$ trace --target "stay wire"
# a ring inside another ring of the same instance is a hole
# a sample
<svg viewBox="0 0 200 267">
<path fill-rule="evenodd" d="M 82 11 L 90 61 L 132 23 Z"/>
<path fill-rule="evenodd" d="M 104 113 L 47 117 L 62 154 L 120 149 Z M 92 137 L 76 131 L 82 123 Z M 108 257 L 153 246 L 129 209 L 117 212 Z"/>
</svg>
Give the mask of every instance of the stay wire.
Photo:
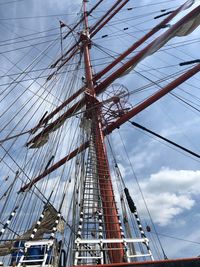
<svg viewBox="0 0 200 267">
<path fill-rule="evenodd" d="M 114 160 L 115 168 L 116 166 L 118 170 L 120 173 L 120 180 L 122 184 L 122 188 L 127 188 L 127 187 L 120 171 L 117 161 L 116 156 L 112 147 L 111 142 L 109 138 L 111 137 L 107 136 L 107 142 L 108 142 L 111 153 Z M 128 208 L 129 213 L 129 217 L 133 220 L 131 220 L 133 225 L 132 224 L 133 229 L 136 229 L 137 228 L 134 220 L 133 219 L 133 215 Z M 157 252 L 157 256 L 160 258 L 161 258 L 159 249 L 158 248 L 157 244 L 154 240 L 153 245 L 153 246 L 156 252 Z M 165 252 L 164 254 L 163 252 L 164 258 L 166 258 Z M 125 148 L 124 143 L 121 143 L 123 144 L 123 148 L 124 146 Z M 140 247 L 141 250 L 144 248 Z M 135 178 L 135 175 L 134 176 Z"/>
<path fill-rule="evenodd" d="M 4 3 L 0 3 L 0 6 L 12 4 L 10 3 L 18 3 L 23 1 L 25 0 L 14 0 L 12 1 L 8 1 Z"/>
<path fill-rule="evenodd" d="M 153 136 L 156 136 L 157 138 L 162 140 L 174 146 L 175 147 L 180 148 L 178 149 L 182 150 L 187 153 L 197 158 L 200 158 L 200 155 L 182 146 L 181 146 L 178 144 L 168 139 L 145 127 L 133 121 L 129 120 L 128 122 L 133 126 L 140 129 L 141 130 L 146 132 Z"/>
<path fill-rule="evenodd" d="M 22 117 L 16 126 L 13 128 L 7 136 L 8 138 L 9 136 L 9 134 L 11 134 L 13 131 L 19 124 L 23 119 L 23 117 Z M 30 120 L 22 127 L 24 128 L 20 131 L 23 132 L 27 125 L 29 124 Z M 17 139 L 11 144 L 11 145 L 8 150 L 9 151 L 12 147 L 16 141 Z M 37 111 L 37 109 L 33 115 L 32 113 L 32 119 L 34 115 L 35 115 Z M 2 159 L 7 155 L 5 154 L 3 158 Z M 32 106 L 33 108 L 33 105 Z"/>
<path fill-rule="evenodd" d="M 176 240 L 182 241 L 194 244 L 200 245 L 200 242 L 190 240 L 186 239 L 173 236 L 167 234 L 159 233 L 157 234 L 160 236 L 161 236 Z"/>
<path fill-rule="evenodd" d="M 14 20 L 22 20 L 33 19 L 46 18 L 57 17 L 64 16 L 77 15 L 77 13 L 63 13 L 61 14 L 51 14 L 47 15 L 31 16 L 17 17 L 1 18 L 0 17 L 0 21 L 3 20 L 9 20 L 7 21 Z M 23 0 L 18 0 L 21 1 L 25 1 Z"/>
<path fill-rule="evenodd" d="M 55 41 L 54 43 L 52 43 L 49 45 L 35 57 L 31 63 L 29 64 L 28 65 L 23 71 L 23 72 L 16 77 L 13 82 L 17 82 L 15 86 L 9 91 L 9 93 L 12 92 L 18 83 L 22 81 L 20 80 L 18 80 L 24 73 L 26 71 L 31 67 L 33 67 L 35 63 L 37 64 L 36 62 L 40 59 L 41 61 L 40 57 L 46 55 L 46 53 L 49 49 L 50 48 L 55 45 Z M 12 84 L 12 83 L 3 90 L 5 91 L 9 89 L 9 88 Z M 4 98 L 2 98 L 0 102 L 5 98 L 5 95 Z M 7 95 L 8 95 L 7 93 L 6 97 Z"/>
<path fill-rule="evenodd" d="M 136 182 L 137 184 L 141 195 L 146 209 L 152 225 L 154 229 L 154 231 L 157 237 L 157 239 L 162 251 L 164 259 L 167 258 L 166 254 L 163 247 L 159 236 L 157 232 L 156 227 L 155 225 L 149 209 L 146 201 L 141 187 L 136 174 L 133 168 L 133 166 L 128 155 L 128 153 L 125 146 L 123 139 L 121 135 L 120 130 L 118 130 L 119 135 L 125 152 L 130 166 Z"/>
<path fill-rule="evenodd" d="M 165 143 L 167 142 L 163 142 L 157 138 L 149 134 L 144 132 L 144 131 L 137 129 L 134 130 L 141 132 L 139 133 L 142 133 L 147 136 L 151 138 L 152 139 L 153 139 L 157 142 L 158 142 L 167 147 L 183 155 L 188 158 L 193 159 L 191 160 L 198 162 L 199 164 L 200 160 L 198 160 L 198 159 L 191 156 L 179 150 L 174 147 L 167 144 Z"/>
<path fill-rule="evenodd" d="M 20 35 L 17 37 L 10 39 L 0 40 L 0 44 L 3 43 L 10 42 L 10 44 L 14 43 L 12 42 L 19 39 L 25 39 L 27 42 L 29 39 L 27 40 L 24 38 L 31 36 L 38 35 L 42 33 L 45 33 L 57 30 L 59 30 L 59 27 L 56 27 L 52 28 L 46 30 L 37 32 L 24 35 Z M 46 37 L 45 35 L 44 37 Z M 37 36 L 36 38 L 38 38 Z"/>
</svg>

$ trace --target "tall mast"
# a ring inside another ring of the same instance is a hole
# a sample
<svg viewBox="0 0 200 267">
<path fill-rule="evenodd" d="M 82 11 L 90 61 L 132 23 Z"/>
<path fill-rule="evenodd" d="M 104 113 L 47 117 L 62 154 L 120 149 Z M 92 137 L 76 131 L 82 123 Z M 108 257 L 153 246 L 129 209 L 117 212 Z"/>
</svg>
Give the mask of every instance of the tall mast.
<svg viewBox="0 0 200 267">
<path fill-rule="evenodd" d="M 174 36 L 178 36 L 177 31 L 180 33 L 181 27 L 194 17 L 198 15 L 200 8 L 198 7 L 189 13 L 165 32 L 151 42 L 128 60 L 121 66 L 115 69 L 105 78 L 101 82 L 97 84 L 98 79 L 102 77 L 110 71 L 145 41 L 164 26 L 183 9 L 187 8 L 187 2 L 171 14 L 136 43 L 132 44 L 130 48 L 123 53 L 104 69 L 95 75 L 93 73 L 90 56 L 90 50 L 92 45 L 91 38 L 130 0 L 117 0 L 115 3 L 93 27 L 89 27 L 88 17 L 91 12 L 87 12 L 87 0 L 83 0 L 83 15 L 80 21 L 83 22 L 83 28 L 78 41 L 65 53 L 66 59 L 62 62 L 63 57 L 57 60 L 52 66 L 57 67 L 57 71 L 69 61 L 79 49 L 83 55 L 85 70 L 84 86 L 81 88 L 57 108 L 38 125 L 32 131 L 33 133 L 44 124 L 45 128 L 37 135 L 26 144 L 28 145 L 40 142 L 46 142 L 50 133 L 65 122 L 65 120 L 81 108 L 85 107 L 82 123 L 85 137 L 83 144 L 41 174 L 23 187 L 20 192 L 30 188 L 37 182 L 50 173 L 58 168 L 81 152 L 87 149 L 84 155 L 84 163 L 81 174 L 81 185 L 82 193 L 77 193 L 80 197 L 80 203 L 76 202 L 76 207 L 79 212 L 78 222 L 76 230 L 74 261 L 74 265 L 83 265 L 111 263 L 121 263 L 127 261 L 137 261 L 137 258 L 146 256 L 153 258 L 149 247 L 148 242 L 139 219 L 135 205 L 128 192 L 125 193 L 128 204 L 131 211 L 134 215 L 141 235 L 141 239 L 129 238 L 125 237 L 118 213 L 114 195 L 107 154 L 104 139 L 107 135 L 137 114 L 194 75 L 200 70 L 200 63 L 196 66 L 134 107 L 119 115 L 114 117 L 114 121 L 106 125 L 103 123 L 101 105 L 96 96 L 105 91 L 109 85 L 122 75 L 127 73 L 132 69 L 144 58 L 154 53 L 155 47 L 160 48 Z M 71 105 L 65 112 L 46 127 L 47 122 L 67 105 L 71 103 L 80 93 L 84 93 L 84 97 Z M 136 242 L 146 245 L 147 254 L 138 255 L 134 246 Z M 49 76 L 47 80 L 51 79 L 56 71 Z M 61 62 L 59 66 L 57 62 Z"/>
<path fill-rule="evenodd" d="M 101 117 L 102 119 L 101 110 L 99 104 L 95 109 L 91 109 L 98 101 L 96 98 L 96 94 L 94 89 L 93 80 L 93 75 L 90 58 L 90 51 L 91 43 L 89 34 L 88 15 L 86 5 L 86 0 L 83 1 L 84 15 L 84 29 L 81 36 L 81 40 L 83 45 L 83 49 L 85 68 L 86 87 L 85 91 L 86 105 L 86 119 L 91 120 L 91 137 L 94 148 L 95 155 L 96 161 L 97 173 L 97 177 L 98 186 L 100 194 L 102 206 L 102 211 L 105 228 L 105 235 L 107 239 L 122 239 L 121 231 L 117 209 L 113 191 L 106 150 L 104 142 L 104 134 L 103 136 Z M 124 253 L 123 249 L 122 244 L 111 244 L 108 251 L 109 259 L 110 263 L 123 262 L 124 260 Z"/>
</svg>

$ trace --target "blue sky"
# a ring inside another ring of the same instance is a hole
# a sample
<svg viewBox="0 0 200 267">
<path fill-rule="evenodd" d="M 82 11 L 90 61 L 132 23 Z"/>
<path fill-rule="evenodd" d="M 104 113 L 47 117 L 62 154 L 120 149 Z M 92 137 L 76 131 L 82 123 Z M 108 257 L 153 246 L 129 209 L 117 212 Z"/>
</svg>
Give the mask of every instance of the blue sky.
<svg viewBox="0 0 200 267">
<path fill-rule="evenodd" d="M 137 184 L 134 176 L 134 172 L 142 190 L 148 207 L 156 226 L 158 233 L 184 239 L 190 241 L 199 242 L 200 233 L 198 222 L 200 216 L 198 204 L 199 203 L 200 179 L 199 161 L 154 139 L 126 123 L 112 134 L 111 140 L 124 178 L 135 200 L 140 214 L 145 224 L 149 224 L 149 218 L 146 210 Z M 32 0 L 11 2 L 0 0 L 0 37 L 2 41 L 55 28 L 54 34 L 59 38 L 59 19 L 70 25 L 80 17 L 81 1 Z M 159 79 L 183 70 L 178 64 L 183 61 L 198 59 L 200 29 L 199 28 L 187 37 L 174 38 L 157 53 L 145 59 L 128 75 L 118 79 L 117 83 L 124 84 L 130 92 L 150 83 L 149 79 L 154 82 L 150 90 L 130 95 L 129 101 L 133 106 L 160 88 L 156 84 Z M 123 51 L 161 20 L 154 20 L 153 17 L 160 14 L 161 9 L 173 10 L 185 1 L 142 1 L 138 2 L 131 0 L 126 7 L 135 7 L 132 11 L 123 10 L 113 19 L 106 28 L 95 36 L 94 43 L 99 45 L 109 53 L 115 56 Z M 199 126 L 200 120 L 199 113 L 187 107 L 171 95 L 168 95 L 136 116 L 135 121 L 194 151 L 199 154 Z M 35 48 L 13 49 L 39 42 L 31 40 L 0 47 L 1 59 L 0 75 L 4 75 L 7 70 L 13 68 L 9 73 L 17 73 L 28 65 L 49 43 L 42 43 Z M 197 256 L 200 252 L 200 244 L 195 244 L 166 237 L 161 235 L 160 237 L 167 255 L 173 257 Z M 178 95 L 194 102 L 197 108 L 200 95 L 199 88 L 199 74 L 173 91 Z M 6 109 L 17 96 L 19 100 L 2 120 L 2 125 L 6 125 L 6 121 L 15 114 L 19 107 L 32 95 L 30 91 L 20 97 L 20 89 L 13 89 L 13 95 L 2 102 L 2 109 Z M 57 105 L 59 102 L 54 95 L 49 95 L 43 88 L 43 99 L 38 100 L 38 116 L 26 119 L 32 128 L 46 109 L 53 109 L 53 104 Z M 95 72 L 105 65 L 105 55 L 95 47 L 91 53 Z M 22 167 L 25 156 L 25 147 L 19 154 L 19 147 L 24 145 L 24 139 L 20 138 L 18 143 L 11 151 L 14 158 Z M 52 49 L 51 54 L 46 55 L 37 68 L 44 68 L 53 62 L 53 58 L 58 56 L 59 45 L 58 41 L 56 49 Z M 112 2 L 107 0 L 99 8 L 90 19 L 91 24 L 104 13 Z M 31 85 L 31 81 L 24 81 L 23 85 L 36 92 L 38 85 Z M 66 150 L 61 147 L 55 159 L 59 159 L 66 154 Z M 10 127 L 18 123 L 17 118 L 23 117 L 21 112 L 18 116 L 5 130 L 9 131 Z M 8 78 L 1 78 L 3 84 L 12 81 Z M 162 86 L 166 85 L 171 79 L 158 83 Z M 55 38 L 45 33 L 47 41 Z M 66 137 L 62 137 L 65 142 L 69 142 L 70 134 Z M 192 40 L 187 45 L 179 43 L 187 40 Z M 126 158 L 125 147 L 130 160 L 132 166 Z M 50 147 L 47 153 L 53 153 L 54 148 Z M 65 41 L 62 45 L 66 48 L 69 44 Z M 89 1 L 90 8 L 96 1 Z M 2 138 L 8 133 L 1 131 Z M 7 162 L 17 168 L 8 158 Z M 125 35 L 124 27 L 129 27 Z M 43 82 L 45 78 L 40 78 L 39 83 Z M 107 33 L 107 38 L 100 37 Z M 66 96 L 63 92 L 61 100 Z M 43 164 L 48 161 L 48 156 Z M 81 79 L 77 85 L 81 85 Z M 200 1 L 196 1 L 197 6 Z M 10 50 L 14 51 L 3 53 Z M 23 126 L 24 122 L 18 127 Z M 17 62 L 17 66 L 13 65 Z"/>
</svg>

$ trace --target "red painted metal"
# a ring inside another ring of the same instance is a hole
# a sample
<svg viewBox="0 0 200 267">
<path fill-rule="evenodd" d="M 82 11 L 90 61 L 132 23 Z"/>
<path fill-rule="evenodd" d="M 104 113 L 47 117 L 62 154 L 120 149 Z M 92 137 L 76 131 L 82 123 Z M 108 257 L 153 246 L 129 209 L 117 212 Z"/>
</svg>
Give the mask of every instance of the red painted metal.
<svg viewBox="0 0 200 267">
<path fill-rule="evenodd" d="M 167 23 L 176 15 L 183 9 L 186 4 L 187 3 L 184 4 L 176 10 L 164 20 L 154 28 L 146 35 L 137 42 L 134 44 L 126 51 L 112 63 L 108 66 L 106 67 L 108 71 L 133 51 L 140 45 L 155 33 L 164 25 Z M 75 94 L 71 96 L 69 100 L 66 100 L 61 106 L 61 108 L 59 107 L 54 111 L 52 117 L 51 114 L 47 117 L 51 118 L 66 105 L 64 104 L 65 102 L 67 106 L 68 102 L 69 103 L 76 98 L 79 94 L 75 93 Z M 105 85 L 103 88 L 102 83 L 101 85 L 95 88 L 96 94 L 98 94 L 102 92 L 105 89 Z M 96 74 L 95 78 L 94 79 L 96 80 L 100 78 L 101 76 L 105 74 L 105 69 L 100 72 L 101 73 Z M 75 104 L 74 106 L 81 108 L 85 103 L 84 99 L 82 102 L 83 103 Z M 137 63 L 137 60 L 138 56 L 132 59 L 132 64 Z M 144 54 L 143 49 L 141 54 L 140 52 L 139 54 L 139 58 Z M 67 118 L 70 114 L 67 110 L 66 115 Z M 82 87 L 78 92 L 82 93 Z M 44 135 L 45 131 L 41 133 L 42 135 L 43 133 Z M 124 70 L 125 72 L 129 67 Z M 52 127 L 54 126 L 52 123 Z M 70 50 L 67 51 L 71 51 L 71 48 Z M 74 110 L 73 107 L 72 110 Z"/>
<path fill-rule="evenodd" d="M 193 76 L 200 71 L 200 64 L 198 64 L 188 71 L 182 75 L 157 92 L 155 93 L 151 96 L 125 114 L 107 127 L 104 132 L 106 135 L 111 133 L 114 129 L 118 128 L 124 123 L 151 105 L 157 101 L 165 95 L 184 82 Z"/>
<path fill-rule="evenodd" d="M 66 53 L 55 61 L 56 62 L 52 64 L 52 67 L 55 67 L 58 63 L 61 59 L 62 61 L 63 56 L 65 56 L 75 48 L 80 42 L 80 39 L 76 44 L 71 47 Z M 80 25 L 80 23 L 84 21 L 84 18 L 81 18 L 77 23 L 63 38 L 64 39 L 66 39 L 69 35 L 70 34 Z M 105 0 L 100 0 L 100 2 L 99 0 L 89 12 L 88 10 L 88 15 L 89 15 Z"/>
<path fill-rule="evenodd" d="M 98 94 L 104 91 L 108 85 L 109 85 L 118 78 L 122 75 L 130 68 L 135 65 L 143 59 L 148 52 L 154 50 L 152 49 L 158 45 L 158 44 L 164 40 L 166 40 L 174 33 L 175 33 L 178 28 L 186 22 L 198 15 L 200 12 L 200 6 L 198 6 L 184 17 L 176 23 L 168 30 L 160 36 L 158 37 L 143 49 L 122 66 L 119 68 L 101 83 L 97 86 L 95 88 L 97 94 Z"/>
<path fill-rule="evenodd" d="M 136 64 L 144 57 L 146 53 L 154 47 L 157 43 L 171 35 L 179 26 L 185 23 L 188 19 L 192 19 L 195 16 L 200 12 L 200 6 L 199 6 L 193 10 L 184 17 L 170 28 L 170 29 L 150 43 L 150 44 L 143 49 L 136 55 L 121 67 L 119 68 L 101 83 L 94 88 L 97 95 L 103 92 L 107 87 L 111 83 L 118 78 L 123 74 L 132 66 Z M 85 99 L 83 99 L 77 103 L 73 106 L 61 116 L 67 117 L 66 118 L 71 115 L 70 112 L 74 112 L 74 110 L 77 110 L 81 108 L 85 103 Z M 52 123 L 49 127 L 50 130 L 54 125 L 54 123 Z M 40 136 L 46 132 L 46 128 L 41 134 Z M 37 140 L 38 136 L 36 136 L 33 140 Z M 58 120 L 54 122 L 56 123 L 60 120 L 58 118 Z"/>
<path fill-rule="evenodd" d="M 140 45 L 155 33 L 164 25 L 167 23 L 181 11 L 184 7 L 186 3 L 184 4 L 176 10 L 164 20 L 159 24 L 155 27 L 147 34 L 142 38 L 134 44 L 126 51 L 114 61 L 103 70 L 99 73 L 95 75 L 94 79 L 96 80 L 98 79 L 108 71 L 132 52 Z M 53 117 L 53 116 L 65 106 L 73 100 L 81 93 L 83 92 L 83 88 L 81 88 L 78 92 L 73 95 L 68 99 L 59 107 L 54 111 L 45 119 L 46 121 Z M 75 47 L 77 44 L 75 45 L 67 51 L 67 53 L 71 52 Z M 96 93 L 98 94 L 97 90 L 99 90 L 98 86 L 96 89 Z M 66 116 L 68 116 L 70 114 L 67 112 Z M 58 60 L 57 59 L 56 64 L 60 61 Z M 79 107 L 83 107 L 80 105 L 78 105 Z M 76 103 L 75 106 L 77 106 L 77 105 Z M 35 128 L 38 127 L 37 125 Z M 46 132 L 42 133 L 43 134 Z"/>
<path fill-rule="evenodd" d="M 82 107 L 85 103 L 85 98 L 84 98 L 75 104 L 60 117 L 52 123 L 40 133 L 27 143 L 29 144 L 36 141 L 42 136 L 46 133 L 47 133 L 57 124 L 63 119 L 64 119 L 70 116 L 76 111 Z M 105 130 L 105 134 L 108 134 L 125 122 L 140 112 L 144 109 L 146 104 L 148 104 L 148 106 L 153 103 L 152 100 L 152 96 L 150 100 L 148 99 L 143 103 L 136 107 L 134 109 L 123 116 L 113 124 L 111 125 Z M 116 71 L 118 75 L 124 73 L 130 66 L 138 61 L 144 54 L 147 49 L 152 46 L 152 43 L 144 49 L 129 61 L 121 68 Z M 172 90 L 178 85 L 180 84 L 192 76 L 199 71 L 199 64 L 192 69 L 183 75 L 179 78 L 178 79 L 179 81 L 176 80 L 172 83 L 174 83 L 175 86 L 170 85 L 174 88 L 170 89 L 171 90 Z M 112 75 L 107 78 L 103 83 L 98 86 L 94 88 L 96 93 L 98 94 L 102 92 L 111 81 L 116 78 L 116 72 L 115 75 Z M 195 14 L 194 13 L 194 12 L 198 12 L 200 11 L 200 7 L 199 7 L 194 10 L 188 14 L 190 17 Z M 170 29 L 174 31 L 173 27 L 177 28 L 177 24 L 176 24 Z M 184 22 L 182 21 L 185 20 L 185 16 L 179 23 L 179 24 Z M 154 102 L 157 101 L 161 96 L 162 98 L 162 92 L 161 95 L 157 100 L 156 97 Z M 73 95 L 70 100 L 75 98 L 75 95 Z M 168 30 L 165 34 L 165 36 L 168 32 Z M 176 82 L 178 84 L 176 85 L 175 84 Z M 81 91 L 82 93 L 82 88 Z M 79 95 L 79 90 L 78 93 Z M 59 110 L 62 108 L 58 109 Z"/>
<path fill-rule="evenodd" d="M 123 0 L 118 0 L 116 4 L 112 6 L 112 8 L 107 12 L 106 13 L 90 30 L 92 37 L 108 22 L 120 9 L 124 6 L 124 4 L 119 8 L 117 12 L 116 12 L 104 23 L 102 27 L 98 27 L 98 29 L 96 30 L 94 29 L 99 25 L 106 16 L 110 14 L 109 13 Z M 76 48 L 76 52 L 80 49 L 81 45 L 81 40 L 79 37 L 79 40 L 71 47 L 59 58 L 50 66 L 53 68 L 55 68 L 58 63 L 71 52 Z M 67 61 L 69 61 L 70 58 L 71 60 L 71 56 L 70 56 L 59 66 L 59 70 L 63 65 L 65 65 Z M 127 3 L 130 0 L 126 0 Z M 87 13 L 91 14 L 91 11 Z M 68 34 L 72 32 L 72 30 L 68 33 Z M 82 22 L 83 20 L 83 19 L 79 21 Z M 95 32 L 93 32 L 94 30 L 95 30 Z M 92 11 L 94 10 L 93 8 Z M 79 46 L 80 44 L 80 48 Z"/>
<path fill-rule="evenodd" d="M 52 68 L 56 67 L 57 64 L 65 57 L 71 52 L 74 50 L 74 53 L 71 53 L 69 57 L 63 61 L 61 65 L 60 64 L 57 70 L 57 71 L 63 67 L 72 57 L 80 48 L 79 45 L 81 42 L 81 38 L 79 38 L 79 40 L 71 47 L 66 51 L 62 57 L 58 58 L 51 66 Z M 112 6 L 112 8 L 107 12 L 106 13 L 91 29 L 90 32 L 92 32 L 100 23 L 113 9 L 114 8 L 123 0 L 118 0 L 116 4 Z M 97 27 L 100 28 L 96 30 L 94 34 L 93 32 L 92 35 L 93 37 L 102 27 L 101 28 Z M 83 19 L 79 21 L 82 22 L 83 20 Z M 91 11 L 88 13 L 91 14 Z M 117 12 L 112 16 L 113 17 Z M 108 22 L 111 18 L 107 21 Z M 121 6 L 120 10 L 122 8 Z M 69 31 L 72 32 L 72 31 L 73 30 Z M 130 0 L 126 0 L 128 1 Z M 65 36 L 64 38 L 66 38 Z"/>
<path fill-rule="evenodd" d="M 42 173 L 31 181 L 22 187 L 21 188 L 19 192 L 23 192 L 27 190 L 31 189 L 31 187 L 45 177 L 49 174 L 51 173 L 63 165 L 68 161 L 75 157 L 77 155 L 88 147 L 89 143 L 90 142 L 86 142 L 66 156 L 49 168 Z"/>
<path fill-rule="evenodd" d="M 172 259 L 166 260 L 152 261 L 138 262 L 124 263 L 106 264 L 101 265 L 101 267 L 141 267 L 154 267 L 152 266 L 161 267 L 196 267 L 200 266 L 200 258 L 187 258 L 183 259 Z M 90 265 L 90 267 L 96 267 L 96 265 Z M 88 267 L 85 265 L 81 266 L 84 267 Z"/>
<path fill-rule="evenodd" d="M 66 50 L 68 51 L 54 63 L 50 66 L 53 68 L 56 67 L 56 66 L 62 58 L 66 56 L 71 52 L 72 52 L 68 58 L 63 61 L 61 65 L 57 68 L 57 71 L 65 65 L 73 56 L 80 48 L 78 45 L 80 44 L 81 40 L 81 38 L 80 38 L 77 43 L 73 45 L 70 49 Z M 43 122 L 43 124 L 47 123 L 49 119 L 50 119 L 62 109 L 68 104 L 72 101 L 80 94 L 86 89 L 84 88 L 80 88 L 76 93 L 71 96 L 65 101 L 64 101 L 62 105 L 61 105 L 57 108 L 51 113 L 47 116 Z M 116 5 L 117 4 L 118 4 L 123 0 L 120 0 L 114 5 L 112 7 L 106 14 L 106 16 L 104 15 L 90 30 L 91 33 L 99 24 L 102 20 L 105 17 L 109 14 Z M 38 124 L 33 130 L 34 130 L 40 127 L 41 125 L 42 124 Z M 117 13 L 118 12 L 115 12 L 112 17 Z M 99 31 L 95 31 L 95 35 L 97 32 Z M 91 35 L 94 36 L 94 34 Z M 122 8 L 121 6 L 120 9 Z M 124 4 L 123 5 L 124 7 Z"/>
<path fill-rule="evenodd" d="M 104 131 L 104 135 L 107 135 L 117 128 L 118 128 L 124 123 L 145 109 L 149 106 L 157 101 L 172 90 L 193 76 L 200 71 L 200 64 L 199 64 L 194 67 L 175 80 L 173 81 L 162 89 L 158 91 L 158 92 L 151 96 L 140 104 L 132 109 L 127 113 L 121 117 L 116 121 L 107 127 Z M 72 158 L 72 156 L 68 156 L 71 155 L 77 155 L 78 152 L 75 151 L 77 151 L 81 152 L 82 151 L 87 147 L 88 147 L 88 143 L 84 143 L 80 148 L 78 148 L 69 154 L 69 155 L 64 158 L 47 170 L 42 174 L 39 177 L 41 176 L 42 177 L 38 180 L 38 176 L 37 178 L 34 179 L 35 183 L 44 177 L 48 174 L 64 164 L 67 160 L 64 160 L 67 158 L 68 160 Z M 61 162 L 62 164 L 59 163 Z"/>
<path fill-rule="evenodd" d="M 50 124 L 43 130 L 37 135 L 33 138 L 27 142 L 27 146 L 31 145 L 30 144 L 35 142 L 40 138 L 46 134 L 51 132 L 53 128 L 61 122 L 61 121 L 66 119 L 71 116 L 82 107 L 85 103 L 85 99 L 83 98 L 71 107 L 62 115 L 53 122 Z"/>
<path fill-rule="evenodd" d="M 110 14 L 110 15 L 102 24 L 98 25 L 98 27 L 91 33 L 91 37 L 92 37 L 104 27 L 117 13 L 129 2 L 129 0 L 125 0 L 125 2 L 124 2 L 115 10 L 114 11 L 114 12 Z M 120 2 L 119 0 L 118 2 Z"/>
<path fill-rule="evenodd" d="M 76 52 L 80 49 L 81 45 L 80 44 L 81 44 L 81 38 L 79 38 L 79 40 L 71 47 L 65 52 L 63 56 L 57 59 L 51 66 L 52 68 L 56 67 L 56 66 L 63 58 L 64 57 L 65 57 L 76 48 Z M 95 33 L 92 33 L 92 30 L 93 32 L 98 25 L 99 27 L 99 25 L 106 16 L 110 14 L 109 13 L 123 0 L 118 0 L 116 4 L 112 6 L 112 8 L 107 12 L 106 13 L 90 30 L 90 34 L 91 32 L 93 37 L 102 27 L 95 31 Z M 69 57 L 65 63 L 65 61 L 63 62 L 62 63 L 59 67 L 59 70 L 64 64 L 65 66 L 66 62 L 72 57 Z M 79 21 L 81 22 L 84 20 L 82 19 Z M 72 30 L 71 30 L 68 34 L 72 32 Z M 91 14 L 91 10 L 90 12 L 87 13 Z M 117 13 L 118 12 L 116 12 L 112 17 Z M 111 19 L 112 18 L 110 18 L 107 22 Z M 93 7 L 92 12 L 94 9 Z M 122 8 L 121 6 L 120 10 Z M 128 1 L 130 0 L 126 0 Z M 78 46 L 80 45 L 80 47 Z"/>
<path fill-rule="evenodd" d="M 90 32 L 91 34 L 107 16 L 115 9 L 117 5 L 120 5 L 118 4 L 124 0 L 118 0 L 104 15 L 98 20 L 100 21 L 98 21 L 91 27 L 90 28 Z"/>
<path fill-rule="evenodd" d="M 97 160 L 97 165 L 99 181 L 103 211 L 103 216 L 105 225 L 106 233 L 106 238 L 116 239 L 121 239 L 121 234 L 116 204 L 113 189 L 112 182 L 110 174 L 109 167 L 106 150 L 104 142 L 104 135 L 103 135 L 101 122 L 97 122 L 94 131 L 94 138 L 96 150 Z M 124 262 L 124 253 L 122 244 L 113 244 L 109 245 L 110 250 L 108 251 L 110 262 L 113 263 Z M 98 112 L 96 115 L 96 121 L 100 120 L 99 119 Z"/>
<path fill-rule="evenodd" d="M 97 167 L 99 182 L 99 186 L 102 200 L 103 216 L 105 224 L 106 236 L 108 238 L 121 238 L 121 234 L 117 211 L 112 185 L 109 168 L 104 142 L 104 138 L 101 123 L 101 115 L 99 106 L 92 110 L 91 109 L 96 102 L 96 94 L 94 89 L 93 80 L 93 76 L 91 64 L 89 48 L 90 48 L 89 30 L 88 23 L 88 18 L 86 8 L 86 2 L 84 2 L 84 10 L 85 26 L 85 30 L 83 34 L 83 48 L 85 65 L 86 87 L 85 97 L 86 99 L 86 114 L 91 118 L 92 124 L 92 133 L 96 152 L 97 162 Z M 122 244 L 111 244 L 110 246 L 111 250 L 108 251 L 109 258 L 111 263 L 122 262 L 124 261 L 124 253 Z"/>
<path fill-rule="evenodd" d="M 129 61 L 128 60 L 127 64 L 128 65 L 124 64 L 123 69 L 121 68 L 117 70 L 114 74 L 110 76 L 103 82 L 98 86 L 95 88 L 96 94 L 103 92 L 108 84 L 112 82 L 114 76 L 114 79 L 118 78 L 118 76 L 122 75 L 131 65 L 135 64 L 142 58 L 145 53 L 149 48 L 150 47 L 152 47 L 152 43 L 144 49 Z M 186 3 L 176 10 L 169 16 L 163 21 L 159 24 L 151 31 L 127 50 L 127 51 L 113 62 L 112 65 L 109 65 L 107 71 L 114 66 L 121 60 L 129 54 L 147 39 L 155 33 L 162 26 L 169 22 L 169 21 L 183 9 L 186 4 Z M 104 73 L 103 69 L 102 74 L 102 75 L 99 73 L 95 76 L 95 80 L 101 77 Z M 171 29 L 171 31 L 176 29 L 178 26 L 176 23 Z M 75 104 L 75 106 L 79 106 L 80 109 L 82 107 L 81 103 L 79 104 Z M 185 17 L 184 17 L 179 24 L 180 24 L 184 23 Z M 70 115 L 67 110 L 67 112 L 66 117 Z M 85 103 L 83 100 L 82 104 L 84 105 Z M 191 17 L 194 15 L 192 14 L 189 16 Z M 153 43 L 155 43 L 156 39 Z M 67 102 L 68 104 L 68 99 Z"/>
<path fill-rule="evenodd" d="M 82 18 L 81 18 L 77 24 L 73 27 L 71 31 L 66 34 L 63 39 L 67 38 L 71 32 L 75 30 L 78 26 L 79 24 L 80 26 L 80 23 L 84 21 L 84 17 Z M 88 17 L 101 3 L 105 0 L 101 0 L 97 2 L 96 5 L 92 6 L 94 7 L 90 9 L 87 13 Z"/>
<path fill-rule="evenodd" d="M 44 124 L 48 123 L 49 120 L 67 105 L 71 102 L 82 93 L 83 93 L 83 92 L 85 88 L 83 87 L 79 89 L 76 93 L 71 96 L 58 107 L 56 109 L 43 119 L 42 123 L 38 124 L 37 126 L 32 129 L 32 131 L 38 128 L 42 125 L 46 125 Z"/>
<path fill-rule="evenodd" d="M 104 75 L 120 62 L 137 48 L 153 35 L 157 32 L 165 25 L 173 19 L 180 11 L 184 9 L 185 6 L 188 1 L 182 5 L 178 8 L 166 18 L 161 22 L 157 25 L 150 31 L 139 40 L 135 43 L 121 55 L 117 58 L 105 68 L 98 73 L 94 76 L 94 80 L 96 81 Z"/>
<path fill-rule="evenodd" d="M 80 41 L 79 39 L 73 46 L 72 46 L 59 58 L 51 65 L 51 68 L 55 68 L 58 63 L 71 52 L 79 45 Z"/>
</svg>

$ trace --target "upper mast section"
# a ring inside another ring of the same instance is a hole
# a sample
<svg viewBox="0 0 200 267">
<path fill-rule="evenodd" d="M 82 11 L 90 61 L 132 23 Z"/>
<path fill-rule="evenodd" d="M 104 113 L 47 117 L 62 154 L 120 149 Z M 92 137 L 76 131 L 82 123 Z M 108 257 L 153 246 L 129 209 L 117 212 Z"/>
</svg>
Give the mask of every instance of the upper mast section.
<svg viewBox="0 0 200 267">
<path fill-rule="evenodd" d="M 86 4 L 89 1 L 87 0 L 83 0 L 83 7 L 84 25 L 84 29 L 82 33 L 81 34 L 81 40 L 83 44 L 84 59 L 85 65 L 86 84 L 86 92 L 92 95 L 93 96 L 95 96 L 95 92 L 93 84 L 93 76 L 91 64 L 90 55 L 89 49 L 91 48 L 91 43 L 89 29 L 88 18 L 88 14 Z"/>
</svg>

